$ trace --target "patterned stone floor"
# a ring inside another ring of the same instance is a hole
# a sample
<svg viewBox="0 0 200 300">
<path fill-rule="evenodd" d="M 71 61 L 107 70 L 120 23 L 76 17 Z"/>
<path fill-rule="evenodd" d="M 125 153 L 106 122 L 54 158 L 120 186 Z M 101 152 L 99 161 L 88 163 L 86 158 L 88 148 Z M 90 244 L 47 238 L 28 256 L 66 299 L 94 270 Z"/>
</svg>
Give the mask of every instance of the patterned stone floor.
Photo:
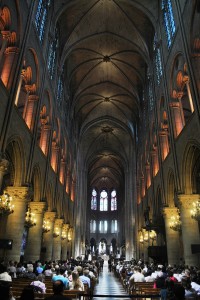
<svg viewBox="0 0 200 300">
<path fill-rule="evenodd" d="M 115 276 L 113 273 L 108 271 L 108 265 L 107 261 L 104 261 L 104 265 L 103 272 L 100 273 L 99 278 L 99 282 L 95 287 L 94 292 L 94 296 L 93 300 L 111 300 L 130 299 L 125 297 L 127 294 L 119 281 Z M 102 297 L 98 297 L 98 295 L 121 295 L 121 297 L 120 298 Z M 95 296 L 96 294 L 96 298 Z"/>
</svg>

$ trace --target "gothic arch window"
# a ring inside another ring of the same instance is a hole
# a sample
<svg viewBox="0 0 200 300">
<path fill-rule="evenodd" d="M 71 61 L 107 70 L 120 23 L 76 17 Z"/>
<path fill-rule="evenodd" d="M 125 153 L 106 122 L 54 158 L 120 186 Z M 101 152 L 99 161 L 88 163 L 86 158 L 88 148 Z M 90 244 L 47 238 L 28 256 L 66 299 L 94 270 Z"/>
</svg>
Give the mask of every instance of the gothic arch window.
<svg viewBox="0 0 200 300">
<path fill-rule="evenodd" d="M 174 17 L 171 1 L 172 0 L 162 0 L 162 4 L 163 18 L 165 29 L 166 34 L 167 38 L 167 43 L 169 49 L 172 43 L 172 40 L 176 30 L 175 22 Z"/>
<path fill-rule="evenodd" d="M 97 210 L 97 192 L 94 188 L 92 191 L 91 204 L 91 210 Z"/>
<path fill-rule="evenodd" d="M 104 190 L 102 190 L 100 194 L 100 211 L 107 211 L 108 209 L 108 195 L 106 191 Z"/>
<path fill-rule="evenodd" d="M 47 65 L 51 80 L 53 80 L 54 76 L 55 76 L 56 62 L 57 55 L 58 41 L 58 31 L 56 27 L 55 32 L 55 36 L 53 40 L 51 42 L 49 50 L 48 61 Z"/>
<path fill-rule="evenodd" d="M 155 33 L 154 40 L 153 48 L 154 50 L 154 59 L 155 69 L 156 81 L 158 85 L 160 84 L 163 73 L 162 67 L 161 58 L 160 46 L 157 39 L 157 35 Z"/>
<path fill-rule="evenodd" d="M 42 42 L 44 39 L 44 37 L 46 26 L 48 14 L 48 12 L 51 2 L 51 0 L 45 1 L 47 0 L 39 0 L 37 8 L 37 11 L 35 17 L 35 23 L 39 38 L 40 41 Z"/>
<path fill-rule="evenodd" d="M 111 233 L 117 233 L 118 231 L 118 227 L 117 220 L 112 220 L 111 223 Z"/>
<path fill-rule="evenodd" d="M 64 87 L 63 82 L 63 73 L 61 74 L 60 75 L 58 79 L 57 90 L 57 95 L 56 99 L 58 104 L 60 105 L 62 102 L 64 93 L 63 92 L 63 85 Z"/>
<path fill-rule="evenodd" d="M 95 220 L 91 220 L 90 223 L 90 233 L 96 233 L 96 221 Z"/>
<path fill-rule="evenodd" d="M 105 221 L 102 220 L 100 221 L 99 222 L 99 233 L 107 233 L 108 228 L 108 224 L 107 220 L 103 220 Z"/>
<path fill-rule="evenodd" d="M 148 91 L 149 107 L 149 111 L 152 112 L 155 104 L 153 93 L 153 90 L 151 77 L 152 76 L 148 75 Z"/>
<path fill-rule="evenodd" d="M 116 211 L 117 209 L 117 197 L 116 190 L 113 190 L 111 193 L 111 211 Z"/>
</svg>

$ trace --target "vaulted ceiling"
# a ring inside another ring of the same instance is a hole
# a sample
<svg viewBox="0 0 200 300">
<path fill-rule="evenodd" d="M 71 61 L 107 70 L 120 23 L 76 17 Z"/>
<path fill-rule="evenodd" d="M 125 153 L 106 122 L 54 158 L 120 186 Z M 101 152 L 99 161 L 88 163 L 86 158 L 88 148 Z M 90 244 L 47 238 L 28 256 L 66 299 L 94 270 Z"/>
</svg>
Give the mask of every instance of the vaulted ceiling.
<svg viewBox="0 0 200 300">
<path fill-rule="evenodd" d="M 157 0 L 137 0 L 78 0 L 76 1 L 62 1 L 58 22 L 60 33 L 60 51 L 64 67 L 65 80 L 70 96 L 70 113 L 72 120 L 76 125 L 77 133 L 78 147 L 88 172 L 89 186 L 102 188 L 123 186 L 125 168 L 127 168 L 135 138 L 135 125 L 138 121 L 141 107 L 142 93 L 145 84 L 147 71 L 150 66 L 154 33 L 153 23 L 157 7 Z"/>
</svg>

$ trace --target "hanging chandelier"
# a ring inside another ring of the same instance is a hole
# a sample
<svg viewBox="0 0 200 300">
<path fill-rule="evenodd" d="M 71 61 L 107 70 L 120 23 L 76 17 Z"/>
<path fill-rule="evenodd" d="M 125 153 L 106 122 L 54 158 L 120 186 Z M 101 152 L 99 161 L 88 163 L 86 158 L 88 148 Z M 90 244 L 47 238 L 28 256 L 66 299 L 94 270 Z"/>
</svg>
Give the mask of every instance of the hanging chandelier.
<svg viewBox="0 0 200 300">
<path fill-rule="evenodd" d="M 191 211 L 191 217 L 197 221 L 200 221 L 200 200 L 196 200 L 198 201 L 193 202 L 193 209 Z"/>
<path fill-rule="evenodd" d="M 12 203 L 13 199 L 12 198 L 9 194 L 4 192 L 4 194 L 0 196 L 0 215 L 8 215 L 14 212 L 14 205 Z"/>
<path fill-rule="evenodd" d="M 53 234 L 53 237 L 56 238 L 60 235 L 59 233 L 59 229 L 56 227 Z"/>
<path fill-rule="evenodd" d="M 28 210 L 26 213 L 24 226 L 27 228 L 32 228 L 30 227 L 36 226 L 36 221 L 35 214 L 31 212 L 31 210 L 29 207 Z"/>
<path fill-rule="evenodd" d="M 44 220 L 43 222 L 43 226 L 42 227 L 43 233 L 45 233 L 49 232 L 51 228 L 49 222 L 49 221 Z"/>
<path fill-rule="evenodd" d="M 180 215 L 178 214 L 175 216 L 173 215 L 170 220 L 169 226 L 172 230 L 177 231 L 179 231 L 180 233 L 181 229 L 181 224 Z"/>
</svg>

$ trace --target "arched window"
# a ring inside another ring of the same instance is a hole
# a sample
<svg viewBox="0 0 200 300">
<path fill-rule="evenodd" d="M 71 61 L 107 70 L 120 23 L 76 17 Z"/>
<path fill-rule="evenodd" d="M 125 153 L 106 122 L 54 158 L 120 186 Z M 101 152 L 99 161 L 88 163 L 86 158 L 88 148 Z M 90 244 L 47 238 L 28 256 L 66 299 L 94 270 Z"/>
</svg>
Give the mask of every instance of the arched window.
<svg viewBox="0 0 200 300">
<path fill-rule="evenodd" d="M 162 0 L 162 5 L 163 17 L 164 23 L 167 39 L 168 48 L 170 48 L 172 41 L 172 39 L 175 33 L 176 29 L 173 12 L 171 1 L 172 0 Z"/>
<path fill-rule="evenodd" d="M 100 221 L 99 224 L 99 233 L 107 233 L 108 228 L 108 224 L 107 220 L 103 221 Z"/>
<path fill-rule="evenodd" d="M 160 48 L 159 44 L 157 40 L 157 36 L 155 33 L 154 40 L 154 46 L 153 44 L 154 52 L 154 58 L 155 70 L 156 80 L 158 85 L 160 84 L 161 78 L 163 74 L 162 68 L 161 57 Z"/>
<path fill-rule="evenodd" d="M 100 195 L 100 211 L 107 211 L 108 209 L 108 196 L 106 191 L 104 190 L 103 190 Z"/>
<path fill-rule="evenodd" d="M 154 107 L 155 102 L 154 101 L 153 91 L 152 84 L 151 76 L 149 74 L 148 76 L 148 90 L 149 106 L 149 112 L 152 112 Z"/>
<path fill-rule="evenodd" d="M 111 233 L 117 233 L 118 231 L 117 224 L 117 220 L 112 220 L 111 223 Z"/>
<path fill-rule="evenodd" d="M 90 233 L 95 233 L 96 231 L 96 221 L 95 220 L 91 220 L 90 223 Z"/>
<path fill-rule="evenodd" d="M 56 60 L 57 56 L 58 40 L 58 31 L 56 28 L 55 32 L 55 36 L 53 40 L 50 45 L 49 51 L 48 62 L 48 69 L 50 76 L 51 80 L 53 80 L 55 74 Z"/>
<path fill-rule="evenodd" d="M 44 37 L 45 29 L 47 20 L 48 12 L 49 7 L 51 3 L 51 0 L 39 0 L 37 10 L 35 17 L 35 23 L 39 38 L 41 42 L 43 41 Z"/>
<path fill-rule="evenodd" d="M 97 193 L 95 189 L 92 190 L 91 205 L 91 210 L 97 210 Z"/>
<path fill-rule="evenodd" d="M 111 193 L 111 211 L 116 211 L 117 209 L 117 203 L 116 190 L 113 190 Z"/>
</svg>

